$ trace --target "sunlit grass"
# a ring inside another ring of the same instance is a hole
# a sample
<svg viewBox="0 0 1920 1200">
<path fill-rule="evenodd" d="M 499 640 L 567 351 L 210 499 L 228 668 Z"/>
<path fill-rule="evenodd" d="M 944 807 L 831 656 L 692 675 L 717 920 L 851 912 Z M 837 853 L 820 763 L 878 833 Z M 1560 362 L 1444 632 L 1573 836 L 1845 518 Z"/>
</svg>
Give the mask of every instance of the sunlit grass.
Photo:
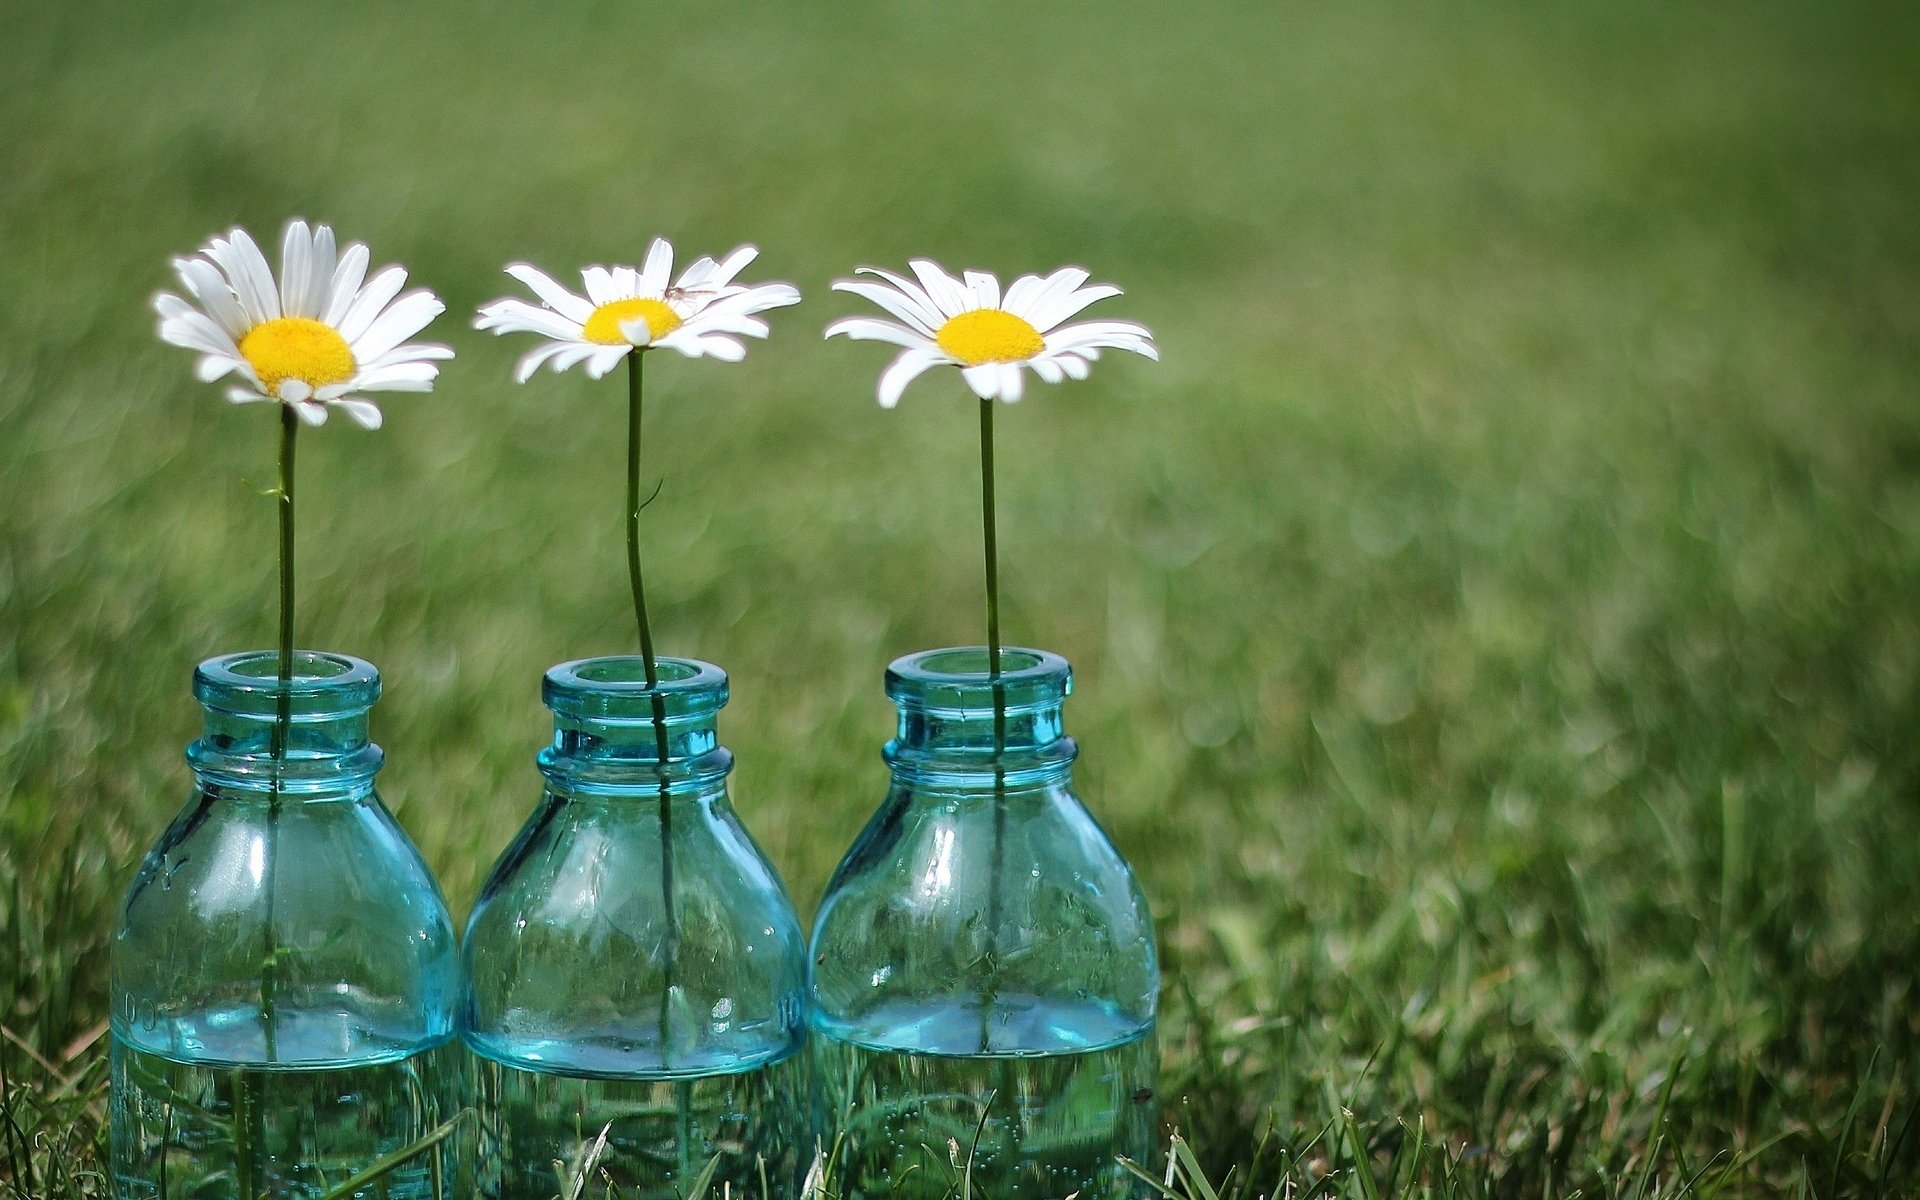
<svg viewBox="0 0 1920 1200">
<path fill-rule="evenodd" d="M 818 343 L 839 273 L 920 253 L 1012 274 L 1077 261 L 1129 290 L 1106 307 L 1155 329 L 1164 363 L 1117 362 L 1002 413 L 999 481 L 1006 632 L 1072 659 L 1083 789 L 1154 897 L 1168 966 L 1162 1111 L 1192 1159 L 1142 1165 L 1182 1200 L 1270 1195 L 1904 1195 L 1919 1187 L 1920 740 L 1920 95 L 1910 14 L 1893 6 L 1408 6 L 842 5 L 797 11 L 480 3 L 304 6 L 16 5 L 0 44 L 0 855 L 0 1186 L 32 1197 L 100 1195 L 106 931 L 132 865 L 184 799 L 192 663 L 273 637 L 272 422 L 190 381 L 187 356 L 155 342 L 146 303 L 174 255 L 235 220 L 269 232 L 291 213 L 330 221 L 449 298 L 455 360 L 434 396 L 394 398 L 378 435 L 330 424 L 302 446 L 302 641 L 378 662 L 384 792 L 461 911 L 537 794 L 538 672 L 565 657 L 627 649 L 618 382 L 506 380 L 513 350 L 463 329 L 461 313 L 512 288 L 502 263 L 628 260 L 656 232 L 692 253 L 757 241 L 765 271 L 808 293 L 741 368 L 663 360 L 649 378 L 649 589 L 660 647 L 727 667 L 737 802 L 805 910 L 883 790 L 881 669 L 893 654 L 980 638 L 973 411 L 957 388 L 920 383 L 891 414 L 870 399 L 881 349 Z"/>
</svg>

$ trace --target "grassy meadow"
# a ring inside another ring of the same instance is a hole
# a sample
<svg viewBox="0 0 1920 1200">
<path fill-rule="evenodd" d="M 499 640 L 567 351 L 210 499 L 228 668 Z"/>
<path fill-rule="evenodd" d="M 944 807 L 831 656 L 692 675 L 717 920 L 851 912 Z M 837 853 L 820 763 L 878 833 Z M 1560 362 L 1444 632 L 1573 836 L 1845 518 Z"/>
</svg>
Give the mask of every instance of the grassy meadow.
<svg viewBox="0 0 1920 1200">
<path fill-rule="evenodd" d="M 449 301 L 430 336 L 459 350 L 431 396 L 391 396 L 377 434 L 337 419 L 301 442 L 301 644 L 366 656 L 384 671 L 382 793 L 441 877 L 457 919 L 538 794 L 539 673 L 556 660 L 631 649 L 621 530 L 624 400 L 618 379 L 507 375 L 521 349 L 468 328 L 476 305 L 516 290 L 501 265 L 635 261 L 656 233 L 691 255 L 758 243 L 757 272 L 807 293 L 742 364 L 650 359 L 646 554 L 659 645 L 727 667 L 736 802 L 808 917 L 831 868 L 883 794 L 889 658 L 982 637 L 974 406 L 950 372 L 919 381 L 893 413 L 872 400 L 886 348 L 818 340 L 827 320 L 859 309 L 830 279 L 918 254 L 1010 275 L 1075 262 L 1129 290 L 1095 312 L 1149 324 L 1164 362 L 1107 355 L 1088 382 L 1039 388 L 998 420 L 1006 636 L 1073 660 L 1081 789 L 1154 898 L 1165 963 L 1163 1118 L 1190 1153 L 1168 1187 L 1177 1197 L 1906 1196 L 1920 1183 L 1920 71 L 1920 20 L 1899 4 L 1019 4 L 155 4 L 18 0 L 0 49 L 0 1196 L 103 1196 L 106 939 L 131 868 L 187 797 L 193 663 L 274 639 L 273 419 L 191 379 L 191 356 L 156 341 L 149 301 L 175 256 L 237 222 L 272 240 L 291 214 L 330 222 Z"/>
</svg>

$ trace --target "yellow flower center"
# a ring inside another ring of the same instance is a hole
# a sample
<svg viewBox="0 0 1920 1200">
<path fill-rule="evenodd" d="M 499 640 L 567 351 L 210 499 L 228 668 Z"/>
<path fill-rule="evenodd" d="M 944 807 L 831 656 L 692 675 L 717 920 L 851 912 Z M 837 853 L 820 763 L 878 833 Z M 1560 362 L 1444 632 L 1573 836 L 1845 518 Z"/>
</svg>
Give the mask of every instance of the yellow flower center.
<svg viewBox="0 0 1920 1200">
<path fill-rule="evenodd" d="M 629 340 L 621 331 L 620 324 L 639 318 L 646 321 L 651 341 L 657 341 L 682 324 L 682 318 L 660 299 L 636 298 L 607 303 L 595 309 L 583 326 L 583 335 L 588 341 L 608 345 L 628 344 Z"/>
<path fill-rule="evenodd" d="M 946 321 L 936 333 L 935 342 L 944 351 L 968 367 L 987 363 L 1024 361 L 1040 353 L 1045 347 L 1044 338 L 1036 328 L 1025 319 L 1000 309 L 986 308 L 962 313 Z"/>
<path fill-rule="evenodd" d="M 332 327 L 322 322 L 304 317 L 283 317 L 267 321 L 250 329 L 238 342 L 238 350 L 257 375 L 264 390 L 272 396 L 286 380 L 298 380 L 317 388 L 350 380 L 356 367 L 348 342 Z"/>
</svg>

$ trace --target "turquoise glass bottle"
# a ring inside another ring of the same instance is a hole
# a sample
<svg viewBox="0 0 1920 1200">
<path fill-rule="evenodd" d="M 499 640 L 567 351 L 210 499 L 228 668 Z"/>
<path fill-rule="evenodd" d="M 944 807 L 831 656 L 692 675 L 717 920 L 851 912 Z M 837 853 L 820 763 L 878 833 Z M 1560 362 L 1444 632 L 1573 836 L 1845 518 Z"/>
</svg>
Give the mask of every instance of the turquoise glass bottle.
<svg viewBox="0 0 1920 1200">
<path fill-rule="evenodd" d="M 458 1111 L 464 1055 L 453 1036 L 458 960 L 446 905 L 427 867 L 373 790 L 383 753 L 368 737 L 368 714 L 380 691 L 379 675 L 367 661 L 301 651 L 290 682 L 280 682 L 275 652 L 255 652 L 208 659 L 194 673 L 194 693 L 205 709 L 205 732 L 187 751 L 196 785 L 192 798 L 142 863 L 122 905 L 111 949 L 111 1160 L 116 1195 L 125 1198 L 319 1197 L 433 1131 Z M 394 1167 L 354 1196 L 423 1200 L 458 1188 L 451 1154 L 438 1147 Z M 283 712 L 288 722 L 284 747 L 274 733 Z"/>
<path fill-rule="evenodd" d="M 889 794 L 840 864 L 820 905 L 809 954 L 818 1131 L 828 1144 L 841 1137 L 840 1192 L 848 1198 L 947 1196 L 970 1165 L 972 1193 L 1002 1200 L 1102 1200 L 1131 1192 L 1118 1155 L 1144 1161 L 1153 1147 L 1158 969 L 1149 907 L 1128 865 L 1074 793 L 1070 777 L 1077 746 L 1062 732 L 1061 708 L 1072 682 L 1067 661 L 1045 652 L 1007 648 L 997 682 L 982 648 L 922 652 L 894 661 L 885 679 L 900 720 L 884 752 L 893 776 Z"/>
<path fill-rule="evenodd" d="M 591 1161 L 594 1196 L 611 1181 L 621 1200 L 684 1194 L 711 1163 L 710 1194 L 791 1195 L 800 1175 L 808 1121 L 802 936 L 787 891 L 730 806 L 726 782 L 733 756 L 716 742 L 716 715 L 728 697 L 726 675 L 715 666 L 685 659 L 658 659 L 659 686 L 649 687 L 638 657 L 610 657 L 563 664 L 547 672 L 543 689 L 557 732 L 537 760 L 547 783 L 539 805 L 486 882 L 467 928 L 461 1028 L 476 1059 L 480 1194 L 502 1200 L 549 1200 Z"/>
</svg>

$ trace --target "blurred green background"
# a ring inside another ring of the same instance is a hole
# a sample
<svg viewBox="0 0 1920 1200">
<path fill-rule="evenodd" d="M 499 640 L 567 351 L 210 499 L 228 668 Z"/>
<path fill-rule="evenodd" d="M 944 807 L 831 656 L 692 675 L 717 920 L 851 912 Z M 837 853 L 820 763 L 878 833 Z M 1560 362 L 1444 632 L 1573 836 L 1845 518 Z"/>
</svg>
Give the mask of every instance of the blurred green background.
<svg viewBox="0 0 1920 1200">
<path fill-rule="evenodd" d="M 575 374 L 511 384 L 512 345 L 468 328 L 476 305 L 516 290 L 501 265 L 636 261 L 656 233 L 690 257 L 758 243 L 757 277 L 793 280 L 807 296 L 738 367 L 661 355 L 649 370 L 647 556 L 660 647 L 727 667 L 737 803 L 808 915 L 827 874 L 884 790 L 882 668 L 897 653 L 981 638 L 974 410 L 951 375 L 923 379 L 894 413 L 872 402 L 885 348 L 818 341 L 827 320 L 861 307 L 826 286 L 854 266 L 924 256 L 1010 275 L 1075 262 L 1129 290 L 1099 311 L 1150 325 L 1165 361 L 1109 355 L 1089 382 L 1035 389 L 999 422 L 1006 633 L 1075 662 L 1083 792 L 1147 882 L 1168 962 L 1166 1112 L 1214 1170 L 1282 1161 L 1344 1196 L 1408 1165 L 1495 1196 L 1681 1188 L 1756 1195 L 1920 1187 L 1913 1079 L 1920 1066 L 1920 690 L 1920 24 L 1909 5 L 1749 3 L 537 5 L 13 3 L 0 50 L 0 999 L 9 1120 L 78 1195 L 98 1136 L 106 932 L 130 868 L 186 797 L 193 663 L 274 637 L 273 420 L 191 380 L 191 357 L 154 339 L 149 296 L 173 283 L 166 261 L 237 222 L 272 244 L 289 215 L 330 222 L 449 301 L 431 336 L 458 348 L 433 395 L 391 397 L 378 434 L 337 421 L 302 440 L 300 641 L 378 663 L 384 795 L 439 873 L 458 916 L 538 793 L 539 672 L 558 659 L 630 649 L 621 542 L 622 389 Z M 1404 1153 L 1421 1127 L 1440 1158 Z"/>
</svg>

